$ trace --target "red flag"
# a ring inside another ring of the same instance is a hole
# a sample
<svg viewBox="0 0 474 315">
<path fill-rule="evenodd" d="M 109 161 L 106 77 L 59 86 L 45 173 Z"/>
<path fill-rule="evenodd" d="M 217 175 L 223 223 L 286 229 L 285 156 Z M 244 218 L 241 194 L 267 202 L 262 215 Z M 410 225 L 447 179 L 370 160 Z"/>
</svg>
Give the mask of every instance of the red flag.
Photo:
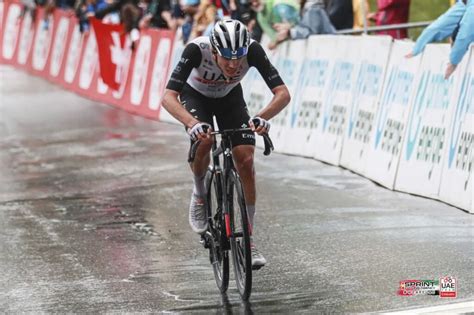
<svg viewBox="0 0 474 315">
<path fill-rule="evenodd" d="M 104 83 L 114 90 L 119 90 L 123 76 L 124 66 L 130 61 L 125 59 L 130 58 L 129 46 L 127 48 L 125 44 L 127 36 L 125 32 L 123 24 L 105 24 L 100 20 L 93 17 L 90 20 L 94 30 L 97 42 L 98 52 L 99 57 L 100 75 Z"/>
</svg>

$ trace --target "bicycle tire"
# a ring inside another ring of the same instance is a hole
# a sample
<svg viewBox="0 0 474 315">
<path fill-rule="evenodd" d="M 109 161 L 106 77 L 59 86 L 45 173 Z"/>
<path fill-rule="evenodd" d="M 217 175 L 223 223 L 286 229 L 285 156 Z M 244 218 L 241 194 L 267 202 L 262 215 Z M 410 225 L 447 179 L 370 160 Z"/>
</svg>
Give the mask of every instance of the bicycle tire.
<svg viewBox="0 0 474 315">
<path fill-rule="evenodd" d="M 226 247 L 227 237 L 225 233 L 225 225 L 222 213 L 223 190 L 221 177 L 210 170 L 206 175 L 207 198 L 208 210 L 209 226 L 208 231 L 212 234 L 208 237 L 209 245 L 209 254 L 210 262 L 212 266 L 217 287 L 221 293 L 225 293 L 227 291 L 229 282 L 229 258 L 228 249 L 224 248 Z"/>
<path fill-rule="evenodd" d="M 248 219 L 244 195 L 241 182 L 239 177 L 235 171 L 231 171 L 228 178 L 227 189 L 227 198 L 226 202 L 228 207 L 229 212 L 231 235 L 230 240 L 231 250 L 233 261 L 236 284 L 240 295 L 243 300 L 248 300 L 250 296 L 252 287 L 252 271 L 251 258 L 250 235 Z"/>
</svg>

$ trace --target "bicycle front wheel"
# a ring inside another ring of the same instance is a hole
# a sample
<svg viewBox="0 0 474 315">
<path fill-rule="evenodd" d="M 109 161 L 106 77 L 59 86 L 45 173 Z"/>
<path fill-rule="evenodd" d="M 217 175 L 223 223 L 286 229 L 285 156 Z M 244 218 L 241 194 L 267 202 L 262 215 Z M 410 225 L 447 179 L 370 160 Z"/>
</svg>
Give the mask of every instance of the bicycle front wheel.
<svg viewBox="0 0 474 315">
<path fill-rule="evenodd" d="M 229 174 L 227 186 L 227 206 L 228 206 L 231 235 L 230 241 L 236 282 L 239 292 L 243 300 L 248 300 L 251 294 L 252 282 L 251 250 L 250 243 L 250 234 L 246 206 L 241 182 L 239 176 L 233 171 Z"/>
<path fill-rule="evenodd" d="M 229 248 L 228 241 L 225 231 L 225 226 L 222 212 L 223 198 L 223 192 L 221 175 L 217 174 L 209 170 L 206 176 L 207 198 L 208 210 L 209 226 L 207 234 L 209 249 L 210 260 L 213 270 L 217 286 L 221 293 L 225 293 L 228 289 L 229 277 L 229 257 L 228 252 Z"/>
</svg>

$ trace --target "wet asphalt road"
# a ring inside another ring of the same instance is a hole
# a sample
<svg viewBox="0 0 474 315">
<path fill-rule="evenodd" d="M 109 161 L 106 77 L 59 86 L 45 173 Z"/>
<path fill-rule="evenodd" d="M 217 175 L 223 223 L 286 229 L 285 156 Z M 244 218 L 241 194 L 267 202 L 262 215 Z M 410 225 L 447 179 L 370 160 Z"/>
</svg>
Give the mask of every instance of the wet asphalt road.
<svg viewBox="0 0 474 315">
<path fill-rule="evenodd" d="M 400 279 L 435 279 L 447 275 L 457 277 L 459 286 L 457 302 L 474 299 L 474 252 L 473 215 L 439 202 L 387 190 L 348 171 L 312 160 L 275 154 L 266 159 L 258 151 L 256 163 L 259 199 L 257 209 L 255 237 L 268 262 L 267 266 L 254 274 L 254 287 L 250 303 L 242 304 L 232 281 L 227 296 L 221 297 L 216 288 L 207 253 L 187 224 L 187 210 L 191 188 L 190 174 L 185 162 L 188 142 L 180 126 L 149 121 L 82 98 L 27 74 L 2 66 L 0 70 L 0 268 L 0 313 L 87 313 L 118 312 L 230 314 L 346 312 L 376 312 L 452 303 L 452 300 L 431 296 L 401 297 L 396 294 Z"/>
</svg>

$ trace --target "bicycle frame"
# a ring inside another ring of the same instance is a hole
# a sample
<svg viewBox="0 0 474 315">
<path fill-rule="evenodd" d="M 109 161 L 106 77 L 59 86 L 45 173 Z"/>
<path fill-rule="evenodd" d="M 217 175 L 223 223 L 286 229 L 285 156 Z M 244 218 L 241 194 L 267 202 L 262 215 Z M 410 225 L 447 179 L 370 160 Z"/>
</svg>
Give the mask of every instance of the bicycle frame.
<svg viewBox="0 0 474 315">
<path fill-rule="evenodd" d="M 223 177 L 218 179 L 222 184 L 224 188 L 224 200 L 217 201 L 221 204 L 221 209 L 226 229 L 226 235 L 228 240 L 232 235 L 230 223 L 230 217 L 229 210 L 227 206 L 227 200 L 229 193 L 227 190 L 227 179 L 231 170 L 234 170 L 234 167 L 231 148 L 232 144 L 230 138 L 225 132 L 222 136 L 220 145 L 218 147 L 216 137 L 214 136 L 213 144 L 211 152 L 212 156 L 213 163 L 212 168 L 214 173 L 216 177 Z M 221 168 L 219 156 L 222 154 L 223 156 L 223 168 Z"/>
</svg>

